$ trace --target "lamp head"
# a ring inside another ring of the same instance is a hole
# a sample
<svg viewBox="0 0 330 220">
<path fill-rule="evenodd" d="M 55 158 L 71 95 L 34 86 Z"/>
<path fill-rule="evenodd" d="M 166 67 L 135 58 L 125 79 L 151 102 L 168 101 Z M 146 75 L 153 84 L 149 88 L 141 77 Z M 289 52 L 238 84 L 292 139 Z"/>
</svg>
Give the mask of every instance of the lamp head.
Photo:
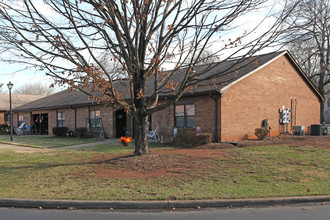
<svg viewBox="0 0 330 220">
<path fill-rule="evenodd" d="M 7 84 L 8 89 L 11 90 L 12 89 L 14 84 L 10 82 Z"/>
</svg>

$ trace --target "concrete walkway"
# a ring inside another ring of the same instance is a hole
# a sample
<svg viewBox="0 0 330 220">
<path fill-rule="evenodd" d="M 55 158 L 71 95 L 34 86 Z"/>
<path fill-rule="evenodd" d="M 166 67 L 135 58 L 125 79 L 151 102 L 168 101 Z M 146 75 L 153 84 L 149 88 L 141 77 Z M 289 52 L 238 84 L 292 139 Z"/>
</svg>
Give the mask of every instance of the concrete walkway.
<svg viewBox="0 0 330 220">
<path fill-rule="evenodd" d="M 95 142 L 83 144 L 74 145 L 61 147 L 53 148 L 56 149 L 76 149 L 80 148 L 93 146 L 97 145 L 106 144 L 110 144 L 119 143 L 117 138 L 114 138 L 110 139 L 105 139 Z"/>
<path fill-rule="evenodd" d="M 0 143 L 0 150 L 7 149 L 13 150 L 19 152 L 44 152 L 53 151 L 53 149 L 44 149 L 28 147 L 21 146 L 9 144 L 6 144 Z"/>
<path fill-rule="evenodd" d="M 20 146 L 15 144 L 8 144 L 0 143 L 0 150 L 5 149 L 10 149 L 21 152 L 44 152 L 56 150 L 67 149 L 77 149 L 85 147 L 89 147 L 102 144 L 111 144 L 118 143 L 118 139 L 116 138 L 112 138 L 114 139 L 101 139 L 98 141 L 90 143 L 74 145 L 67 146 L 54 148 L 50 149 L 44 149 L 28 147 L 24 146 Z"/>
</svg>

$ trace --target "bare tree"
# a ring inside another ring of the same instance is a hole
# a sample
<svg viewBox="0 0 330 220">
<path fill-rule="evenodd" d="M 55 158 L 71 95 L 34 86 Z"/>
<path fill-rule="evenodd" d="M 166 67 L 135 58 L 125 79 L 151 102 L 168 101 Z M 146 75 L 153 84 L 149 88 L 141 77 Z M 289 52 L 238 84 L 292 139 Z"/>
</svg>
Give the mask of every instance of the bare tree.
<svg viewBox="0 0 330 220">
<path fill-rule="evenodd" d="M 283 33 L 284 39 L 282 42 L 289 45 L 290 50 L 297 61 L 321 93 L 324 95 L 328 92 L 326 88 L 330 83 L 330 4 L 330 0 L 300 0 L 299 3 L 287 18 Z M 324 103 L 321 104 L 321 112 L 324 112 Z M 324 121 L 323 113 L 321 113 L 321 121 Z"/>
<path fill-rule="evenodd" d="M 49 95 L 53 93 L 53 89 L 48 87 L 48 86 L 42 83 L 38 82 L 36 83 L 29 83 L 22 86 L 18 88 L 14 88 L 16 89 L 12 92 L 14 93 L 17 94 L 21 94 L 38 95 Z"/>
<path fill-rule="evenodd" d="M 31 64 L 53 76 L 59 85 L 68 84 L 71 88 L 82 90 L 101 102 L 111 104 L 115 108 L 123 108 L 134 116 L 135 124 L 135 155 L 148 154 L 147 133 L 147 124 L 148 116 L 154 112 L 167 108 L 175 103 L 186 90 L 194 88 L 203 82 L 209 82 L 225 74 L 225 70 L 212 76 L 206 74 L 215 65 L 211 65 L 200 72 L 193 71 L 195 67 L 202 62 L 206 63 L 210 57 L 221 54 L 227 54 L 221 61 L 225 61 L 235 56 L 244 59 L 267 46 L 274 41 L 276 29 L 280 24 L 277 20 L 268 30 L 257 36 L 253 36 L 257 27 L 245 31 L 235 36 L 233 28 L 238 19 L 255 9 L 259 8 L 266 0 L 155 0 L 51 0 L 43 1 L 42 7 L 31 0 L 20 1 L 15 4 L 2 0 L 0 6 L 2 29 L 6 30 L 0 36 L 6 48 L 11 57 L 15 56 L 15 61 L 25 64 Z M 125 78 L 121 78 L 106 66 L 101 54 L 109 54 L 112 60 L 117 66 Z M 204 50 L 216 44 L 212 54 L 202 57 Z M 172 97 L 160 103 L 159 99 L 163 94 Z M 234 47 L 238 49 L 230 52 L 226 50 Z M 179 82 L 174 78 L 181 73 Z M 172 70 L 165 69 L 169 64 Z M 229 34 L 233 36 L 226 39 Z"/>
</svg>

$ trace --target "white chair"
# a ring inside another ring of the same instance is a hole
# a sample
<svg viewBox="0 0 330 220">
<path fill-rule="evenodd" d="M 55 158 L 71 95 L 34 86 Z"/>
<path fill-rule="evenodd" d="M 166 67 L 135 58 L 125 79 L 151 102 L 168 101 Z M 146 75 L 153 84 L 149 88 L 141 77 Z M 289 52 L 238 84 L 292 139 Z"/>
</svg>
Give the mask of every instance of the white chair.
<svg viewBox="0 0 330 220">
<path fill-rule="evenodd" d="M 148 141 L 159 142 L 160 140 L 159 129 L 159 125 L 155 128 L 156 129 L 152 131 L 148 131 L 147 138 Z"/>
</svg>

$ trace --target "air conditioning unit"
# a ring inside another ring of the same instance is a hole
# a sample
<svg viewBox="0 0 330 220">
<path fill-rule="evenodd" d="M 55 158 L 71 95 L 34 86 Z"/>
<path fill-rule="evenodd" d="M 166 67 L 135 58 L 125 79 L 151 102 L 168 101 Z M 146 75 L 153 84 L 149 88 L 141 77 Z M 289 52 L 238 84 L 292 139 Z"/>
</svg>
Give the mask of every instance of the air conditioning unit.
<svg viewBox="0 0 330 220">
<path fill-rule="evenodd" d="M 323 127 L 322 130 L 322 134 L 325 135 L 330 135 L 330 127 Z"/>
<path fill-rule="evenodd" d="M 320 124 L 312 124 L 311 127 L 311 135 L 314 136 L 322 136 L 322 125 Z"/>
<path fill-rule="evenodd" d="M 293 126 L 293 127 L 292 131 L 294 135 L 302 136 L 305 135 L 305 126 Z"/>
</svg>

